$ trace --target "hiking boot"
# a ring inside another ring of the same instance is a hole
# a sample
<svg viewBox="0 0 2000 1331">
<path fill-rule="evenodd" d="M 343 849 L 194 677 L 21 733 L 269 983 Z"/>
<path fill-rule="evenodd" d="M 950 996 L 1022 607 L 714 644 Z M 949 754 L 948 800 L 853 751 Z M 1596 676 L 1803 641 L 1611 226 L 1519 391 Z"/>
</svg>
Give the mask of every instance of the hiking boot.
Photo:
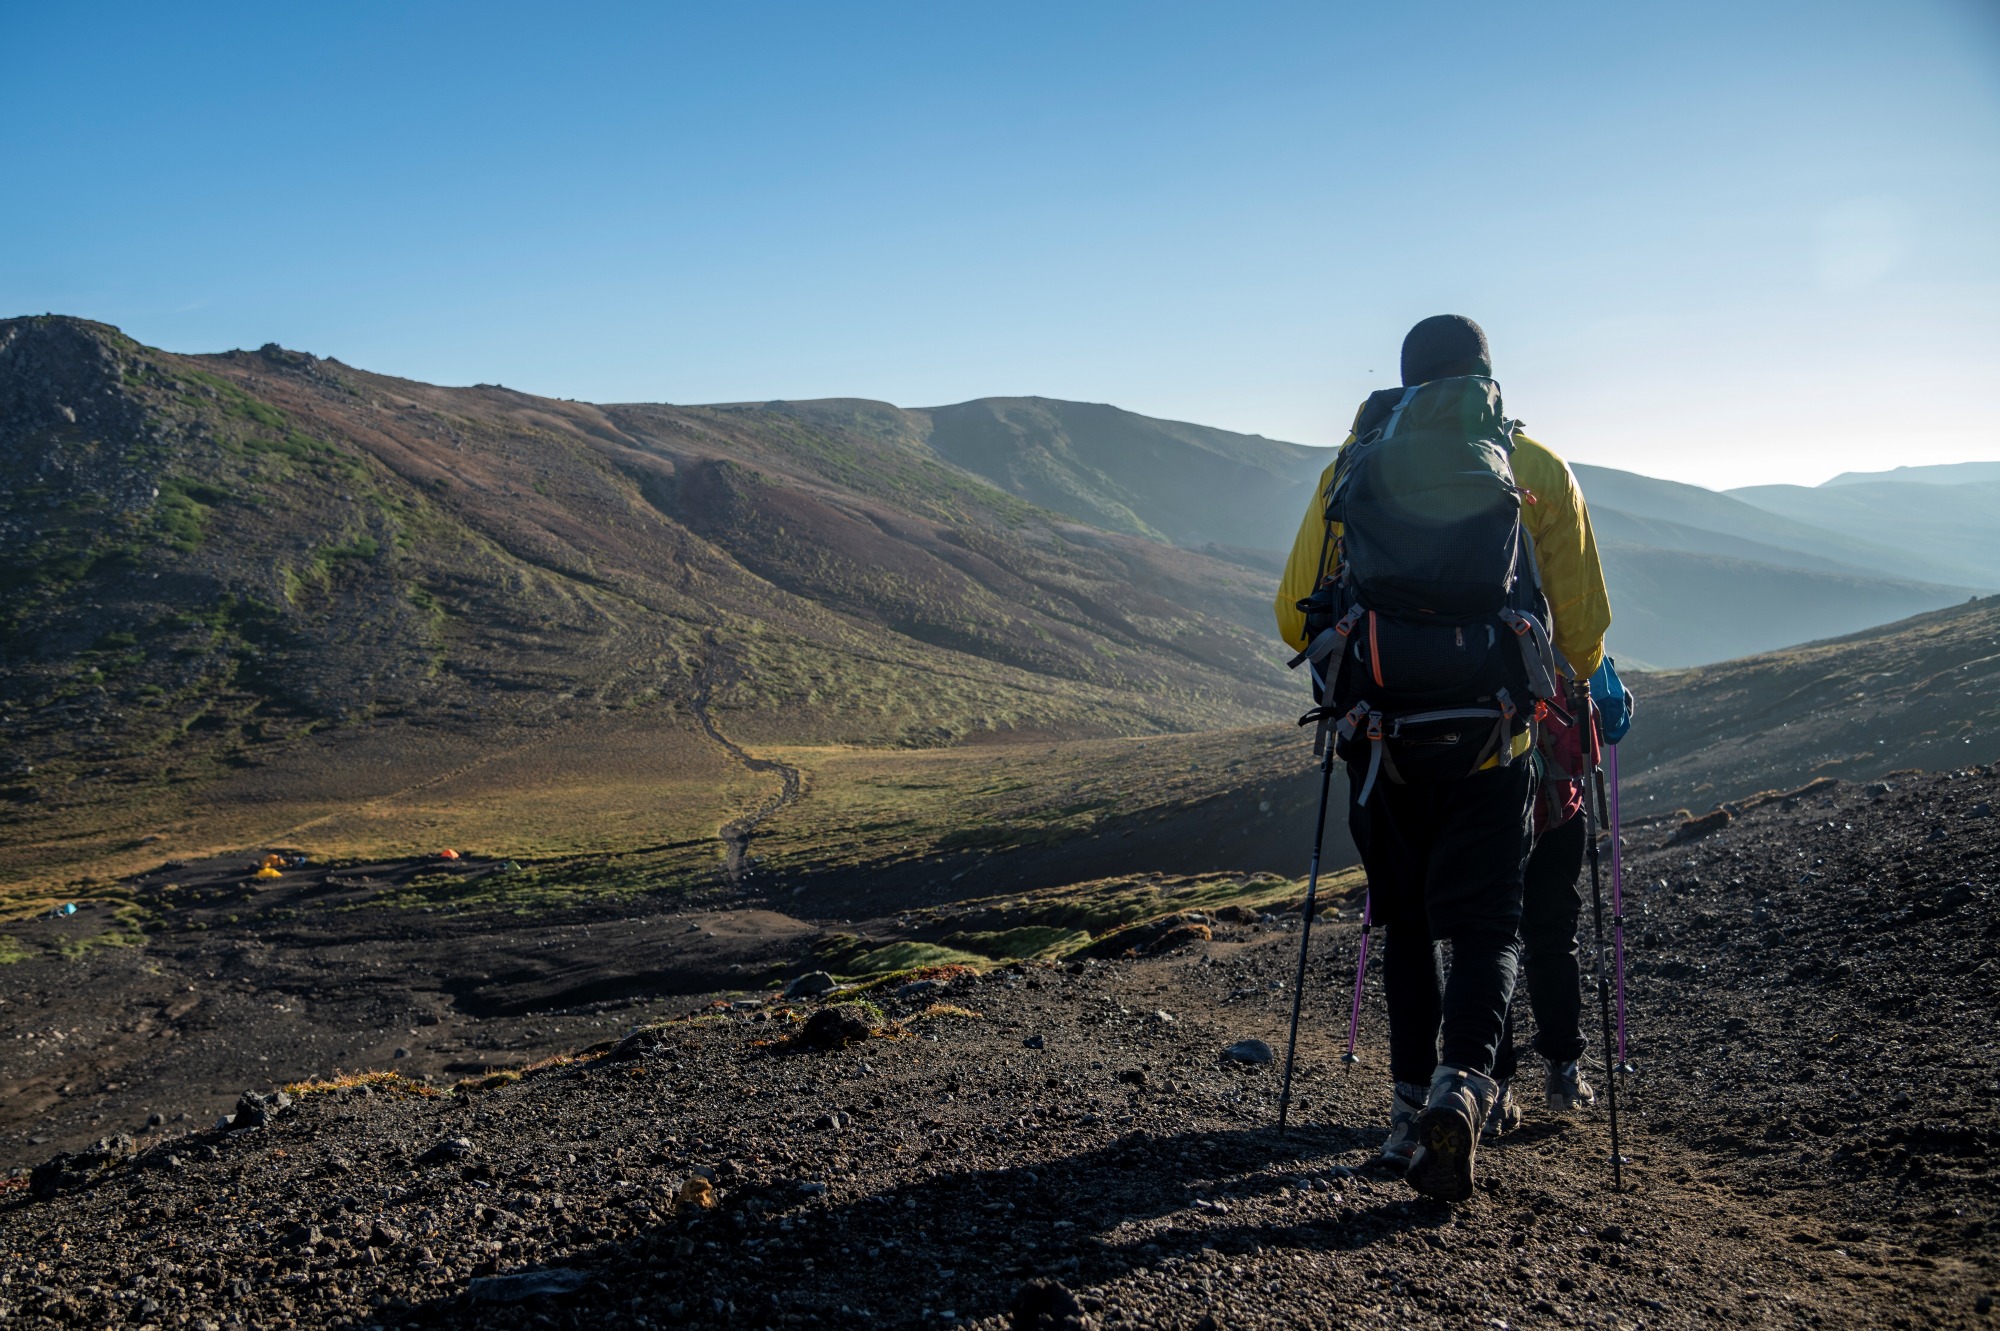
<svg viewBox="0 0 2000 1331">
<path fill-rule="evenodd" d="M 1578 1060 L 1561 1063 L 1548 1063 L 1545 1086 L 1547 1107 L 1553 1112 L 1568 1112 L 1581 1107 L 1588 1107 L 1594 1104 L 1595 1096 L 1593 1089 L 1582 1075 Z"/>
<path fill-rule="evenodd" d="M 1432 1198 L 1452 1202 L 1467 1200 L 1473 1191 L 1474 1163 L 1480 1127 L 1486 1122 L 1498 1098 L 1498 1084 L 1485 1075 L 1441 1064 L 1433 1077 L 1426 1104 L 1415 1125 L 1416 1148 L 1405 1176 L 1415 1191 Z"/>
<path fill-rule="evenodd" d="M 1483 1137 L 1499 1137 L 1519 1127 L 1523 1118 L 1522 1110 L 1511 1094 L 1511 1079 L 1497 1080 L 1497 1095 L 1488 1114 L 1482 1134 Z"/>
<path fill-rule="evenodd" d="M 1376 1162 L 1400 1174 L 1406 1171 L 1416 1146 L 1414 1130 L 1417 1119 L 1423 1110 L 1426 1094 L 1425 1088 L 1420 1085 L 1397 1081 L 1394 1085 L 1390 1132 L 1379 1152 Z"/>
</svg>

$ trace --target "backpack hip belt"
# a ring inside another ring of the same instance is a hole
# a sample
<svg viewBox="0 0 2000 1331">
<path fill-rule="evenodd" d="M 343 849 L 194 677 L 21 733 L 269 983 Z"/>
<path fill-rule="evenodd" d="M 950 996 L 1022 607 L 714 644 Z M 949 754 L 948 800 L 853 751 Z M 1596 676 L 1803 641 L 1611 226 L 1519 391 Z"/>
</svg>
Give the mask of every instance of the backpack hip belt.
<svg viewBox="0 0 2000 1331">
<path fill-rule="evenodd" d="M 1335 727 L 1343 746 L 1362 733 L 1369 741 L 1370 755 L 1362 786 L 1356 796 L 1356 804 L 1364 807 L 1379 777 L 1385 775 L 1393 784 L 1407 784 L 1398 770 L 1388 744 L 1401 736 L 1404 727 L 1453 720 L 1492 720 L 1491 734 L 1474 759 L 1471 772 L 1482 770 L 1488 761 L 1497 759 L 1496 767 L 1509 767 L 1515 759 L 1510 740 L 1518 711 L 1507 689 L 1500 689 L 1495 696 L 1495 707 L 1452 708 L 1405 714 L 1391 718 L 1364 703 L 1357 703 Z"/>
</svg>

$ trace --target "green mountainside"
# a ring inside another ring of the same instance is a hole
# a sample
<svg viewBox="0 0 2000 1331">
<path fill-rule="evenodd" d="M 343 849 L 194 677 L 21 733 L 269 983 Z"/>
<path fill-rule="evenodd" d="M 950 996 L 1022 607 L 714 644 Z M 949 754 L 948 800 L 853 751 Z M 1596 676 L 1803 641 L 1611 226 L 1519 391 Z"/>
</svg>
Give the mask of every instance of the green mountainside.
<svg viewBox="0 0 2000 1331">
<path fill-rule="evenodd" d="M 1138 537 L 1081 528 L 941 459 L 895 430 L 761 409 L 596 408 L 486 387 L 450 390 L 393 379 L 277 347 L 207 357 L 166 354 L 84 320 L 50 317 L 0 321 L 0 714 L 14 796 L 39 803 L 103 768 L 90 785 L 183 781 L 302 735 L 380 723 L 456 734 L 609 713 L 723 716 L 742 739 L 935 745 L 985 733 L 1145 734 L 1268 720 L 1296 702 L 1267 632 L 1268 578 L 1242 566 Z"/>
<path fill-rule="evenodd" d="M 987 398 L 949 406 L 910 410 L 853 398 L 720 407 L 729 412 L 778 413 L 818 425 L 871 434 L 928 452 L 1031 503 L 1109 531 L 1140 535 L 1190 548 L 1217 546 L 1269 551 L 1287 546 L 1330 451 L 1181 422 L 1150 418 L 1110 406 L 1039 398 Z"/>
</svg>

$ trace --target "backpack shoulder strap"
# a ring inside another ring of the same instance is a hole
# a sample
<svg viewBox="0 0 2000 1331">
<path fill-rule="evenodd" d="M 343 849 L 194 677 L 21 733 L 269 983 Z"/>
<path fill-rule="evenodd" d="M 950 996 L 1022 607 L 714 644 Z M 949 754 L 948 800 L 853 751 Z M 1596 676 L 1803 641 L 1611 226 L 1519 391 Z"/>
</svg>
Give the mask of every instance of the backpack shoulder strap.
<svg viewBox="0 0 2000 1331">
<path fill-rule="evenodd" d="M 1423 386 L 1419 384 L 1405 388 L 1391 411 L 1382 429 L 1381 437 L 1387 438 L 1393 435 L 1405 411 Z"/>
</svg>

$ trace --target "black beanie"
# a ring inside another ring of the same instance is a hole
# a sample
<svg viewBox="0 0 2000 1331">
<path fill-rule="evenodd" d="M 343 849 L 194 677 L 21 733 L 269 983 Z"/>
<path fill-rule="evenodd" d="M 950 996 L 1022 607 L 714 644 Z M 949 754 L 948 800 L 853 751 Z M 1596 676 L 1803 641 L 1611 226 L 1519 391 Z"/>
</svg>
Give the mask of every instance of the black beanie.
<svg viewBox="0 0 2000 1331">
<path fill-rule="evenodd" d="M 1401 374 L 1403 385 L 1407 387 L 1442 378 L 1471 375 L 1492 376 L 1489 346 L 1483 330 L 1472 319 L 1456 315 L 1438 315 L 1421 320 L 1409 332 L 1403 342 L 1401 353 Z"/>
</svg>

